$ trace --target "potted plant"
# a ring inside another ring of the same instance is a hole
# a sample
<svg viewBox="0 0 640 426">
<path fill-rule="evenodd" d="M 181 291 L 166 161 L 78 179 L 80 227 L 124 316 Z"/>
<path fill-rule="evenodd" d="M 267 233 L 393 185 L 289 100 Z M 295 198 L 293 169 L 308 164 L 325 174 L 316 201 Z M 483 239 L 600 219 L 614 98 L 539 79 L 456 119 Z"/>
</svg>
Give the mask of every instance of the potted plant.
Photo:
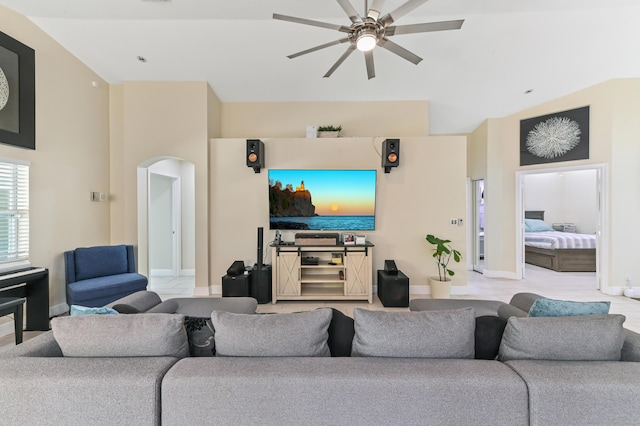
<svg viewBox="0 0 640 426">
<path fill-rule="evenodd" d="M 317 130 L 318 132 L 318 137 L 324 138 L 335 137 L 339 137 L 341 129 L 343 128 L 340 126 L 336 126 L 338 127 L 331 125 L 327 126 L 318 126 Z"/>
<path fill-rule="evenodd" d="M 460 251 L 453 249 L 450 245 L 451 241 L 437 237 L 429 233 L 426 237 L 427 242 L 433 246 L 433 257 L 436 261 L 438 269 L 438 277 L 430 277 L 431 294 L 432 298 L 449 298 L 450 294 L 451 277 L 455 276 L 455 272 L 448 267 L 449 262 L 453 259 L 457 264 L 462 258 Z"/>
</svg>

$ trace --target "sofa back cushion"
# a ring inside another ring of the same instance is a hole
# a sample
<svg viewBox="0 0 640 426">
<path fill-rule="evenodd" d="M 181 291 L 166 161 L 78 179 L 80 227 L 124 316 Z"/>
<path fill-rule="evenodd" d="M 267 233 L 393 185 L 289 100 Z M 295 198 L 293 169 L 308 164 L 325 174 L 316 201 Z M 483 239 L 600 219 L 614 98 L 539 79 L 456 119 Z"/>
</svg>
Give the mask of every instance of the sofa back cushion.
<svg viewBox="0 0 640 426">
<path fill-rule="evenodd" d="M 355 334 L 353 342 L 352 356 L 397 357 L 420 358 L 474 358 L 475 336 L 475 315 L 473 307 L 456 310 L 399 312 L 375 311 L 358 308 L 354 308 L 354 322 Z"/>
<path fill-rule="evenodd" d="M 184 316 L 179 314 L 140 314 L 138 315 L 89 315 L 56 317 L 51 320 L 51 324 L 53 335 L 65 357 L 142 357 L 165 356 L 180 358 L 190 355 L 186 331 L 184 325 Z"/>
<path fill-rule="evenodd" d="M 608 361 L 620 361 L 622 347 L 624 342 L 623 323 L 626 318 L 622 315 L 589 315 L 587 316 L 541 317 L 511 317 L 508 321 L 502 339 L 499 351 L 498 359 L 502 361 L 524 359 L 543 360 Z"/>
<path fill-rule="evenodd" d="M 307 356 L 330 356 L 330 351 L 327 343 L 329 326 L 332 316 L 332 310 L 328 308 L 320 308 L 312 311 L 264 315 L 241 314 L 218 311 L 213 311 L 211 315 L 212 322 L 215 333 L 215 351 L 217 356 L 244 356 L 257 357 L 292 356 L 302 357 Z"/>
<path fill-rule="evenodd" d="M 121 274 L 129 272 L 128 265 L 127 249 L 125 245 L 120 245 L 116 246 L 100 246 L 84 248 L 78 248 L 74 251 L 75 263 L 75 280 L 77 281 L 111 275 Z"/>
</svg>

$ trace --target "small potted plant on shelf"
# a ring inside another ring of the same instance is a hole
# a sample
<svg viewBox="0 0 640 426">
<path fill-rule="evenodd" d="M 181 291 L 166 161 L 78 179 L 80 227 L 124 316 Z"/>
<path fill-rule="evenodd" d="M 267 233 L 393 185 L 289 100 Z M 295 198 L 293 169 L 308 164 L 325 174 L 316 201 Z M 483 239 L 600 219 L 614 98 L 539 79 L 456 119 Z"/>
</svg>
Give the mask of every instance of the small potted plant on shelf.
<svg viewBox="0 0 640 426">
<path fill-rule="evenodd" d="M 449 298 L 450 294 L 451 279 L 456 273 L 448 267 L 449 262 L 453 259 L 456 263 L 460 262 L 462 257 L 460 252 L 454 249 L 450 245 L 451 241 L 439 238 L 429 233 L 426 237 L 427 242 L 433 246 L 433 257 L 436 261 L 438 269 L 438 277 L 430 277 L 431 294 L 432 298 Z"/>
<path fill-rule="evenodd" d="M 338 137 L 340 136 L 340 132 L 343 128 L 340 126 L 336 126 L 330 125 L 328 126 L 318 126 L 317 131 L 318 137 L 323 138 Z"/>
</svg>

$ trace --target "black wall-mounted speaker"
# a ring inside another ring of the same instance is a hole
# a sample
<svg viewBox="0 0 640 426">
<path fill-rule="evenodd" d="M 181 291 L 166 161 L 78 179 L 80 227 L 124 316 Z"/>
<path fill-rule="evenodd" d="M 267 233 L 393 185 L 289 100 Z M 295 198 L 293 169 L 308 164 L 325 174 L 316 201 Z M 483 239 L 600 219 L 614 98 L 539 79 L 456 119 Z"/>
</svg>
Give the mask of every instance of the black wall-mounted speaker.
<svg viewBox="0 0 640 426">
<path fill-rule="evenodd" d="M 400 159 L 400 139 L 385 139 L 382 144 L 382 166 L 385 170 L 385 173 L 389 173 L 392 167 L 398 167 Z"/>
<path fill-rule="evenodd" d="M 264 144 L 261 140 L 257 139 L 246 139 L 246 166 L 253 168 L 255 173 L 260 173 L 261 168 L 265 167 L 265 151 Z"/>
</svg>

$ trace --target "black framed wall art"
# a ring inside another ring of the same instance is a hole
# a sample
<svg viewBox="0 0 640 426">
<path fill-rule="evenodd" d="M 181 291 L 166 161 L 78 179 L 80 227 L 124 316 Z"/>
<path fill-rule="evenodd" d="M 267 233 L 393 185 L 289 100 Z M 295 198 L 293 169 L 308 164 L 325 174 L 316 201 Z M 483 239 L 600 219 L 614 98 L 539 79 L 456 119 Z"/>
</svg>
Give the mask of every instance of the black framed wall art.
<svg viewBox="0 0 640 426">
<path fill-rule="evenodd" d="M 520 123 L 520 166 L 528 165 L 589 159 L 589 106 L 583 107 L 523 120 Z"/>
<path fill-rule="evenodd" d="M 34 50 L 0 31 L 0 142 L 24 148 L 35 149 L 35 54 Z"/>
</svg>

